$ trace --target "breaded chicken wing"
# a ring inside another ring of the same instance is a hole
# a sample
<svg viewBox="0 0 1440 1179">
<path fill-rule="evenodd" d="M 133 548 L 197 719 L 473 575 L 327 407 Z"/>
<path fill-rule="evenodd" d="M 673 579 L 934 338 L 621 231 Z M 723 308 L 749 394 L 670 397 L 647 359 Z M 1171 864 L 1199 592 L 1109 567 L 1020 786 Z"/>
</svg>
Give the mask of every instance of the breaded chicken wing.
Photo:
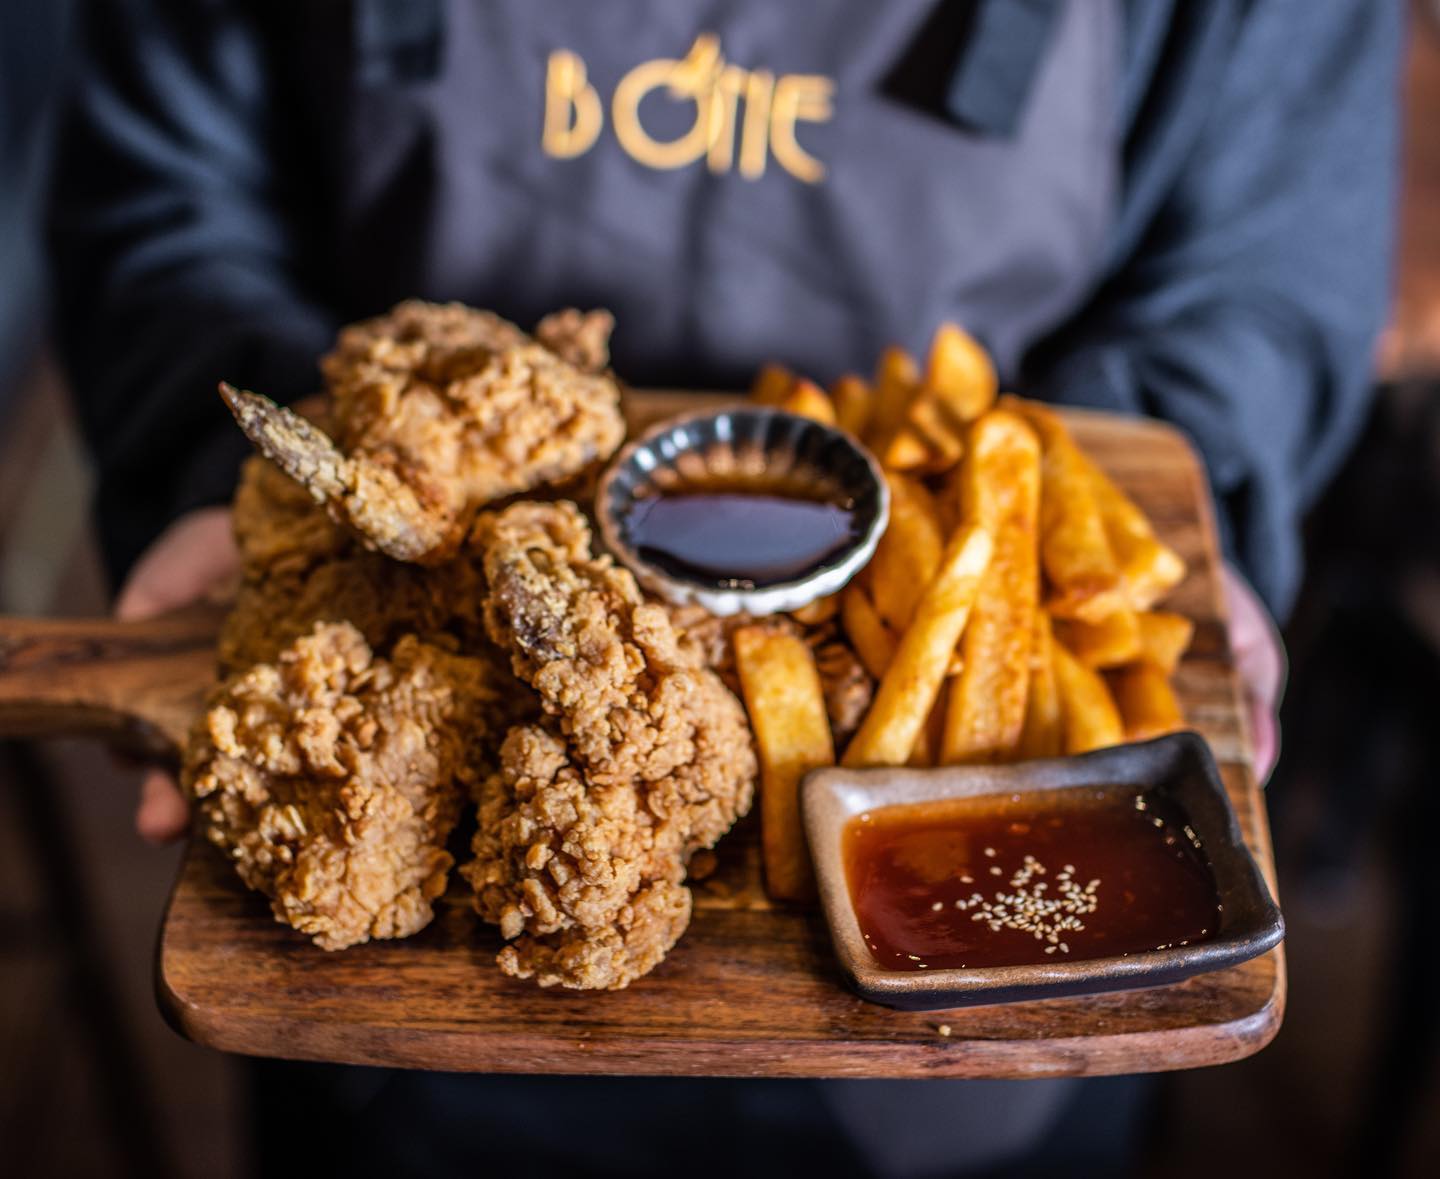
<svg viewBox="0 0 1440 1179">
<path fill-rule="evenodd" d="M 506 496 L 570 478 L 614 451 L 624 434 L 617 383 L 603 372 L 610 321 L 607 313 L 558 312 L 540 325 L 546 347 L 495 315 L 460 306 L 407 301 L 385 315 L 342 329 L 335 350 L 321 362 L 330 403 L 329 432 L 262 396 L 221 385 L 221 394 L 256 447 L 371 547 L 399 560 L 431 563 L 446 560 L 456 551 L 479 507 Z"/>
<path fill-rule="evenodd" d="M 428 641 L 457 640 L 465 651 L 488 645 L 482 622 L 483 579 L 478 552 L 464 548 L 447 562 L 424 566 L 394 561 L 364 547 L 353 532 L 335 523 L 304 489 L 261 457 L 255 455 L 244 466 L 232 511 L 243 568 L 233 607 L 222 627 L 219 644 L 221 668 L 226 673 L 273 661 L 281 650 L 321 621 L 347 621 L 356 627 L 370 646 L 382 654 L 407 633 Z"/>
<path fill-rule="evenodd" d="M 244 883 L 269 897 L 274 915 L 328 950 L 414 933 L 431 921 L 433 900 L 443 892 L 453 859 L 444 846 L 467 793 L 485 772 L 488 750 L 516 713 L 513 681 L 491 660 L 455 654 L 409 636 L 399 640 L 388 658 L 377 657 L 353 625 L 321 624 L 286 648 L 273 663 L 259 664 L 221 684 L 191 736 L 182 783 L 198 805 L 205 836 L 231 859 Z"/>
<path fill-rule="evenodd" d="M 644 601 L 630 572 L 590 553 L 590 531 L 574 504 L 524 502 L 478 520 L 474 540 L 484 554 L 487 628 L 495 643 L 510 653 L 514 673 L 536 690 L 544 717 L 510 731 L 501 750 L 501 765 L 481 786 L 481 813 L 472 862 L 462 870 L 477 891 L 477 909 L 513 941 L 498 958 L 503 971 L 550 986 L 617 989 L 650 970 L 689 924 L 690 896 L 682 884 L 690 854 L 713 845 L 750 806 L 756 767 L 749 728 L 737 697 L 679 641 L 665 609 Z"/>
</svg>

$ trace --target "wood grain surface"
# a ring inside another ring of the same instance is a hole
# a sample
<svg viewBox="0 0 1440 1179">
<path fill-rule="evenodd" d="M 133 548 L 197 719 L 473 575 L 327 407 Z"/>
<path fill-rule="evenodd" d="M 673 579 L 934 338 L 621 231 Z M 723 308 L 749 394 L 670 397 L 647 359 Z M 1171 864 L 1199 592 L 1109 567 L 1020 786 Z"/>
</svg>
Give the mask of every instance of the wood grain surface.
<svg viewBox="0 0 1440 1179">
<path fill-rule="evenodd" d="M 219 606 L 197 606 L 143 622 L 117 622 L 109 619 L 81 620 L 0 618 L 0 737 L 94 736 L 139 754 L 173 760 L 214 679 L 216 635 L 225 611 Z"/>
<path fill-rule="evenodd" d="M 1230 1062 L 1259 1050 L 1278 1030 L 1286 994 L 1281 948 L 1237 968 L 1146 991 L 931 1013 L 898 1012 L 862 1001 L 844 990 L 819 909 L 770 903 L 761 886 L 758 829 L 753 815 L 721 842 L 716 873 L 696 886 L 696 913 L 687 935 L 656 970 L 624 991 L 611 993 L 545 991 L 502 975 L 492 961 L 502 940 L 470 910 L 468 890 L 453 884 L 430 927 L 414 937 L 327 954 L 271 919 L 265 899 L 245 891 L 218 852 L 197 840 L 191 844 L 164 919 L 157 959 L 157 992 L 162 1010 L 178 1032 L 217 1049 L 255 1055 L 448 1070 L 528 1073 L 874 1077 L 1031 1077 L 1161 1070 Z M 1175 680 L 1188 720 L 1210 741 L 1251 850 L 1276 888 L 1264 803 L 1250 770 L 1250 743 L 1228 647 L 1215 528 L 1203 472 L 1182 435 L 1162 424 L 1075 411 L 1066 415 L 1080 443 L 1137 500 L 1190 565 L 1190 576 L 1165 604 L 1195 619 L 1197 636 Z M 194 650 L 179 653 L 150 639 L 150 674 L 169 663 L 165 710 L 154 705 L 136 659 L 118 655 L 130 670 L 123 697 L 97 687 L 105 660 L 85 665 L 86 649 L 72 650 L 67 672 L 81 728 L 107 733 L 177 715 L 181 669 L 193 667 Z M 0 735 L 25 731 L 15 685 L 14 620 L 0 621 Z M 635 393 L 628 408 L 635 428 L 678 409 L 701 408 L 724 398 Z M 16 683 L 38 688 L 34 648 Z M 38 709 L 58 731 L 54 700 Z"/>
</svg>

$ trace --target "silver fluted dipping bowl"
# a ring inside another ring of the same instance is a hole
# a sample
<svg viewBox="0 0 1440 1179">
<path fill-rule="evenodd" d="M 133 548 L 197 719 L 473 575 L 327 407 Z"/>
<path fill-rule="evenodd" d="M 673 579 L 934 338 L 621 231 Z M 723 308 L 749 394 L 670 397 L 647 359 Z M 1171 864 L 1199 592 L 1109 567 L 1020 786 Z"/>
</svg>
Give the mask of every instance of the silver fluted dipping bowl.
<svg viewBox="0 0 1440 1179">
<path fill-rule="evenodd" d="M 602 541 L 646 589 L 674 604 L 697 604 L 720 617 L 743 613 L 756 617 L 794 609 L 839 591 L 870 559 L 889 519 L 889 492 L 876 459 L 847 433 L 814 420 L 772 409 L 747 407 L 686 415 L 660 423 L 622 448 L 602 477 L 594 503 Z M 852 513 L 851 539 L 799 576 L 774 581 L 735 576 L 679 574 L 644 557 L 631 528 L 644 501 L 668 494 L 711 487 L 738 490 L 748 486 L 760 491 L 780 487 L 804 492 L 802 497 L 842 506 Z"/>
</svg>

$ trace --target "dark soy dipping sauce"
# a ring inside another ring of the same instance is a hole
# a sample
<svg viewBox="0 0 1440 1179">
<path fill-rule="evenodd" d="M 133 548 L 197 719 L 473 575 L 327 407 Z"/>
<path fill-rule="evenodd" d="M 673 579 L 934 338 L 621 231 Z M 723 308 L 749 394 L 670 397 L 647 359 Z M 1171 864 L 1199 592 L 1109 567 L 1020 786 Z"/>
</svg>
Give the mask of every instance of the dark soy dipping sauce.
<svg viewBox="0 0 1440 1179">
<path fill-rule="evenodd" d="M 724 486 L 702 487 L 686 486 L 636 502 L 625 522 L 627 538 L 643 560 L 674 577 L 729 587 L 748 588 L 777 584 L 803 577 L 848 547 L 858 536 L 853 504 L 804 497 L 771 487 Z"/>
<path fill-rule="evenodd" d="M 1211 868 L 1182 811 L 1154 794 L 1110 790 L 1049 791 L 1017 795 L 993 795 L 882 808 L 853 817 L 843 830 L 843 855 L 849 890 L 863 936 L 880 967 L 897 970 L 1024 965 L 1115 956 L 1204 942 L 1216 936 L 1221 907 Z"/>
</svg>

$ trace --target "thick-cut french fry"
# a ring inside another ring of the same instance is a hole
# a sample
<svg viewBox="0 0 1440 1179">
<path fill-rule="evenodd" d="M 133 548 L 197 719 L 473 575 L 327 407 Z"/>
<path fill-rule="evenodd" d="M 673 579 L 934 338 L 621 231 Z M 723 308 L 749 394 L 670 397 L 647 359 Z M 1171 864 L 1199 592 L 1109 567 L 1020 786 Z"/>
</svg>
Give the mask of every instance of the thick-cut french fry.
<svg viewBox="0 0 1440 1179">
<path fill-rule="evenodd" d="M 991 536 L 984 528 L 973 524 L 960 528 L 947 546 L 938 569 L 916 607 L 913 621 L 901 639 L 896 654 L 880 683 L 869 712 L 844 755 L 845 766 L 902 765 L 908 760 L 937 698 L 952 653 L 969 615 L 994 546 Z"/>
<path fill-rule="evenodd" d="M 1100 748 L 1121 744 L 1124 739 L 1124 729 L 1117 707 L 1109 689 L 1099 673 L 1079 662 L 1060 642 L 1055 641 L 1052 648 L 1057 687 L 1060 700 L 1064 731 L 1063 749 L 1066 754 L 1077 754 Z"/>
<path fill-rule="evenodd" d="M 776 404 L 776 408 L 831 425 L 836 424 L 836 415 L 835 408 L 828 395 L 817 385 L 807 379 L 798 379 L 780 401 Z"/>
<path fill-rule="evenodd" d="M 762 405 L 777 406 L 790 391 L 796 381 L 795 374 L 784 366 L 774 363 L 767 363 L 758 371 L 751 388 L 750 395 L 752 400 Z"/>
<path fill-rule="evenodd" d="M 1057 636 L 1081 662 L 1092 668 L 1115 667 L 1132 662 L 1141 657 L 1142 647 L 1139 619 L 1134 611 L 1127 608 L 1119 610 L 1096 622 L 1086 622 L 1076 619 L 1059 619 L 1055 624 Z"/>
<path fill-rule="evenodd" d="M 963 668 L 950 693 L 940 757 L 943 764 L 1003 760 L 1014 754 L 1023 730 L 1039 584 L 1037 542 L 1041 486 L 1040 444 L 1033 430 L 1018 415 L 998 410 L 988 412 L 973 424 L 959 478 L 962 518 L 977 522 L 994 536 L 994 551 L 960 647 Z"/>
<path fill-rule="evenodd" d="M 1141 659 L 1159 668 L 1168 675 L 1173 675 L 1193 637 L 1194 623 L 1184 616 L 1170 612 L 1154 611 L 1137 615 L 1141 646 Z"/>
<path fill-rule="evenodd" d="M 1000 404 L 1026 418 L 1039 435 L 1042 447 L 1042 490 L 1040 532 L 1040 558 L 1053 591 L 1046 604 L 1052 616 L 1097 621 L 1129 604 L 1096 500 L 1096 489 L 1086 467 L 1086 460 L 1057 415 L 1042 405 L 1007 396 Z"/>
<path fill-rule="evenodd" d="M 898 640 L 878 614 L 864 588 L 853 582 L 841 592 L 841 623 L 859 659 L 871 676 L 878 680 L 882 677 L 893 659 Z"/>
<path fill-rule="evenodd" d="M 933 390 L 923 388 L 910 404 L 905 420 L 890 439 L 884 451 L 883 463 L 888 469 L 942 471 L 953 467 L 964 453 L 963 424 L 954 414 L 950 408 Z"/>
<path fill-rule="evenodd" d="M 881 457 L 882 466 L 888 470 L 905 471 L 917 470 L 923 467 L 930 461 L 931 454 L 930 450 L 918 434 L 907 425 L 903 424 L 886 442 Z"/>
<path fill-rule="evenodd" d="M 837 425 L 857 438 L 862 438 L 865 434 L 875 406 L 875 396 L 867 382 L 858 375 L 848 374 L 839 378 L 831 388 L 830 395 L 835 407 Z"/>
<path fill-rule="evenodd" d="M 1187 568 L 1182 558 L 1173 550 L 1159 541 L 1150 522 L 1138 506 L 1087 456 L 1081 455 L 1094 486 L 1096 503 L 1131 607 L 1136 610 L 1147 610 L 1184 579 Z"/>
<path fill-rule="evenodd" d="M 809 770 L 834 763 L 834 748 L 820 679 L 811 649 L 800 637 L 759 626 L 737 629 L 733 641 L 737 670 L 759 753 L 762 777 L 761 805 L 764 864 L 768 892 L 779 899 L 804 899 L 813 894 L 814 884 L 800 817 L 799 784 Z"/>
<path fill-rule="evenodd" d="M 994 404 L 998 389 L 997 374 L 990 356 L 976 340 L 953 323 L 940 325 L 933 338 L 922 389 L 934 394 L 959 425 L 976 419 Z"/>
<path fill-rule="evenodd" d="M 951 407 L 933 390 L 925 389 L 914 400 L 907 415 L 908 426 L 920 436 L 932 452 L 931 469 L 945 470 L 957 463 L 964 453 L 964 423 L 955 418 Z"/>
<path fill-rule="evenodd" d="M 1139 663 L 1110 672 L 1108 677 L 1123 723 L 1126 739 L 1132 741 L 1144 740 L 1182 729 L 1185 721 L 1178 700 L 1166 675 L 1160 668 L 1147 663 Z"/>
<path fill-rule="evenodd" d="M 937 765 L 937 755 L 943 735 L 944 716 L 951 682 L 948 677 L 942 682 L 929 714 L 920 729 L 910 756 L 906 764 L 914 768 L 928 768 Z"/>
<path fill-rule="evenodd" d="M 815 600 L 790 612 L 793 619 L 805 626 L 817 626 L 831 620 L 837 615 L 839 608 L 839 595 L 832 594 Z"/>
<path fill-rule="evenodd" d="M 919 374 L 914 360 L 904 349 L 892 346 L 883 352 L 877 366 L 875 378 L 875 405 L 865 439 L 877 452 L 882 452 L 889 439 L 903 421 L 919 384 Z"/>
<path fill-rule="evenodd" d="M 889 522 L 869 566 L 869 580 L 873 602 L 882 619 L 897 632 L 903 631 L 909 622 L 917 601 L 938 566 L 944 542 L 933 497 L 921 483 L 903 474 L 889 473 L 886 478 L 891 496 Z"/>
<path fill-rule="evenodd" d="M 1063 720 L 1055 673 L 1053 649 L 1054 644 L 1049 616 L 1044 610 L 1037 610 L 1035 632 L 1031 655 L 1031 675 L 1026 700 L 1026 714 L 1018 751 L 1020 759 L 1045 758 L 1059 756 L 1063 748 Z"/>
</svg>

